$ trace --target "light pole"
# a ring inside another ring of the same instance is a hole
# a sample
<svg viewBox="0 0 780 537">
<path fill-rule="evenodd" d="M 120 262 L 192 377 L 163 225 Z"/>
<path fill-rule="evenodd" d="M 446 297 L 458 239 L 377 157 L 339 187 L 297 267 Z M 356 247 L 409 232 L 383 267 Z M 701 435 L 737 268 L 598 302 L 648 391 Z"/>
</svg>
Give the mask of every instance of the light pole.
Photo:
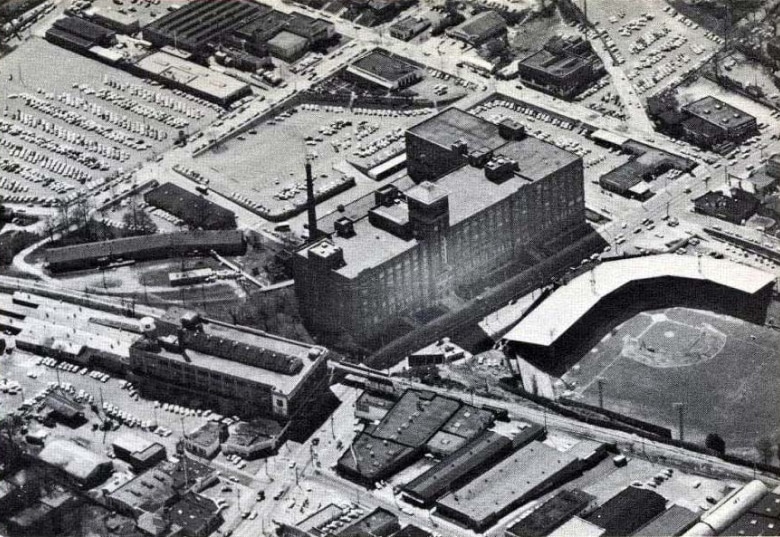
<svg viewBox="0 0 780 537">
<path fill-rule="evenodd" d="M 678 408 L 679 430 L 679 437 L 680 441 L 684 441 L 684 410 L 685 404 L 681 402 L 673 403 L 673 407 Z"/>
</svg>

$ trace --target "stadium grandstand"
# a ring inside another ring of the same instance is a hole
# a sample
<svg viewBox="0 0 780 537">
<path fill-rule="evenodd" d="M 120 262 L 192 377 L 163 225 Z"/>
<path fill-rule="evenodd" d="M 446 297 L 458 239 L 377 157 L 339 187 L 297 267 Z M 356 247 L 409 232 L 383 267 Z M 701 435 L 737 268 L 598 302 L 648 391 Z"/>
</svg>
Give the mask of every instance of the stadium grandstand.
<svg viewBox="0 0 780 537">
<path fill-rule="evenodd" d="M 760 323 L 765 318 L 775 280 L 771 274 L 740 264 L 712 258 L 661 254 L 602 263 L 556 290 L 502 339 L 508 351 L 529 359 L 538 358 L 544 360 L 569 355 L 580 341 L 587 340 L 594 327 L 639 311 L 676 306 L 685 306 L 710 310 Z"/>
</svg>

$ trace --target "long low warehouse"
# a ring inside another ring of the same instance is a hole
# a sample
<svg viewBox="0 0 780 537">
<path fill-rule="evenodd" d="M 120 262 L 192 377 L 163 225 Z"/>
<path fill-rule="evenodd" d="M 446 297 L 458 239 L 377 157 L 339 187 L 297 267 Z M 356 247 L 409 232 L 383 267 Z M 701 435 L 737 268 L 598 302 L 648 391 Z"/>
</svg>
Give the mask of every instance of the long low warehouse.
<svg viewBox="0 0 780 537">
<path fill-rule="evenodd" d="M 196 253 L 207 254 L 211 251 L 224 255 L 240 255 L 246 252 L 246 245 L 242 232 L 237 230 L 228 230 L 224 231 L 196 231 L 149 235 L 89 243 L 50 249 L 45 251 L 46 267 L 53 272 L 91 268 L 125 260 L 140 261 L 190 255 Z"/>
</svg>

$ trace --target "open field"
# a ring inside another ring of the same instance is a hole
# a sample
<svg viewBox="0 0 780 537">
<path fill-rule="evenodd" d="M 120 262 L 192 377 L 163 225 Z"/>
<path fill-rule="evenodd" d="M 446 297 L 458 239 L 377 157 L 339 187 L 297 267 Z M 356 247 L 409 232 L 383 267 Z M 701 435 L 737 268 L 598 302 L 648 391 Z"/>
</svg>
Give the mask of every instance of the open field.
<svg viewBox="0 0 780 537">
<path fill-rule="evenodd" d="M 780 432 L 780 396 L 776 388 L 776 379 L 780 378 L 780 333 L 733 318 L 697 310 L 673 308 L 663 311 L 644 312 L 625 322 L 606 337 L 579 362 L 579 371 L 571 370 L 562 377 L 567 383 L 573 383 L 576 396 L 591 404 L 598 404 L 597 377 L 604 378 L 604 407 L 677 430 L 678 412 L 673 403 L 684 403 L 685 439 L 702 443 L 709 432 L 716 432 L 726 440 L 727 450 L 751 450 L 759 436 L 771 437 Z"/>
<path fill-rule="evenodd" d="M 150 160 L 172 145 L 179 131 L 194 132 L 214 120 L 219 115 L 215 106 L 148 83 L 142 79 L 51 44 L 40 38 L 32 38 L 25 46 L 0 59 L 0 75 L 3 81 L 0 105 L 3 111 L 0 121 L 0 165 L 3 171 L 0 193 L 9 201 L 23 203 L 51 203 L 55 200 L 74 197 L 83 189 L 96 190 L 105 180 L 132 169 L 145 160 Z"/>
</svg>

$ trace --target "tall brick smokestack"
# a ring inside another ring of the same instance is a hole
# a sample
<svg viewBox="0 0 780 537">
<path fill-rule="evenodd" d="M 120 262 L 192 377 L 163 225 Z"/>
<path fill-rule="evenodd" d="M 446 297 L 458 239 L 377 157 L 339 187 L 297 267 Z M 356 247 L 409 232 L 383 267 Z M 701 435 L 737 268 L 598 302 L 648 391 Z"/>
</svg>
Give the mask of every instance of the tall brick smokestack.
<svg viewBox="0 0 780 537">
<path fill-rule="evenodd" d="M 307 158 L 305 164 L 306 176 L 307 198 L 308 228 L 309 240 L 313 240 L 317 238 L 318 234 L 317 226 L 316 207 L 314 192 L 312 170 L 311 162 L 310 158 Z"/>
</svg>

